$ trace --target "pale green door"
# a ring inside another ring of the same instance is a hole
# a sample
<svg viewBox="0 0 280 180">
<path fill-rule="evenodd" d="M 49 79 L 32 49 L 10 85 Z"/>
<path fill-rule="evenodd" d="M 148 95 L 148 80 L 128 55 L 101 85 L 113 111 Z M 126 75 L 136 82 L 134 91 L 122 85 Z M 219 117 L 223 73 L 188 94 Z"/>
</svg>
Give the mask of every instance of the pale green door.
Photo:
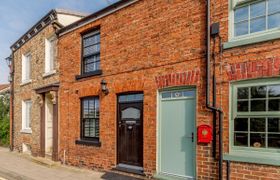
<svg viewBox="0 0 280 180">
<path fill-rule="evenodd" d="M 195 115 L 196 109 L 195 90 L 178 90 L 176 91 L 172 91 L 164 92 L 160 93 L 160 105 L 159 136 L 159 168 L 160 174 L 168 176 L 181 178 L 186 179 L 193 179 L 195 176 L 195 132 Z"/>
</svg>

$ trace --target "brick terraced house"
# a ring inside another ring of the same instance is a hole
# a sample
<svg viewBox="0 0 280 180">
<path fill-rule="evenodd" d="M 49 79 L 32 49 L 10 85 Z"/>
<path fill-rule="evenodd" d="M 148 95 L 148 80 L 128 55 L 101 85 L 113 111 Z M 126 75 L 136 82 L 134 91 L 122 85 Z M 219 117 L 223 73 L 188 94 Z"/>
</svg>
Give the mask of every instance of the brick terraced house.
<svg viewBox="0 0 280 180">
<path fill-rule="evenodd" d="M 160 178 L 173 179 L 280 179 L 280 51 L 280 0 L 220 0 L 216 1 L 204 0 L 195 1 L 187 0 L 123 0 L 61 29 L 59 33 L 59 43 L 58 47 L 60 64 L 60 145 L 59 158 L 68 164 L 109 170 L 114 169 L 143 174 Z"/>
<path fill-rule="evenodd" d="M 58 107 L 59 69 L 59 62 L 57 58 L 57 38 L 56 31 L 63 27 L 80 19 L 86 15 L 59 9 L 52 10 L 41 19 L 11 46 L 12 52 L 12 83 L 12 99 L 11 137 L 11 149 L 21 152 L 28 153 L 36 156 L 51 157 L 54 161 L 58 159 L 57 153 L 58 151 Z"/>
</svg>

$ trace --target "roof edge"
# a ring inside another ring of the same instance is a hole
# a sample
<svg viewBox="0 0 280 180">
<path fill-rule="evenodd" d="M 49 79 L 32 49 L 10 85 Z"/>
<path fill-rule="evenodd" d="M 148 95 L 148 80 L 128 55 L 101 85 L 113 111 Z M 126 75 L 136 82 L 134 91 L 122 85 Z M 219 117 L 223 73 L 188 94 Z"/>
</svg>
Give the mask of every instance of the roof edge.
<svg viewBox="0 0 280 180">
<path fill-rule="evenodd" d="M 74 16 L 82 17 L 86 17 L 82 15 L 83 13 L 76 12 L 68 10 L 62 9 L 52 9 L 38 21 L 30 28 L 17 40 L 10 46 L 10 48 L 12 51 L 13 52 L 20 48 L 23 44 L 31 39 L 47 26 L 51 24 L 55 21 L 57 20 L 57 14 L 66 14 Z"/>
</svg>

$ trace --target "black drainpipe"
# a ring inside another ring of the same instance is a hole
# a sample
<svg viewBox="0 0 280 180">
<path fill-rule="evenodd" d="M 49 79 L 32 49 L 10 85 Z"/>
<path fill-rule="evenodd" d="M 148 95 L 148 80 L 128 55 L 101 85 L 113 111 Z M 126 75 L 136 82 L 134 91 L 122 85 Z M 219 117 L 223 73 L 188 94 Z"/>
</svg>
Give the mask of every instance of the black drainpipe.
<svg viewBox="0 0 280 180">
<path fill-rule="evenodd" d="M 11 121 L 10 122 L 11 127 L 10 130 L 11 130 L 10 135 L 11 136 L 10 141 L 11 139 L 10 146 L 10 151 L 13 151 L 14 149 L 14 93 L 15 95 L 14 90 L 14 67 L 15 69 L 14 64 L 14 53 L 13 51 L 10 57 L 11 58 L 10 75 L 10 79 L 11 77 L 10 82 L 11 80 L 10 85 L 10 107 L 13 107 L 10 110 L 10 115 L 12 116 L 9 118 L 13 120 Z"/>
<path fill-rule="evenodd" d="M 210 12 L 211 4 L 211 0 L 207 0 L 207 18 L 206 22 L 207 30 L 207 42 L 206 47 L 207 45 L 206 60 L 207 58 L 206 67 L 206 107 L 214 112 L 214 115 L 217 111 L 219 115 L 219 180 L 222 180 L 223 176 L 223 127 L 223 111 L 219 108 L 216 107 L 216 102 L 215 103 L 214 100 L 216 101 L 216 93 L 215 94 L 213 93 L 213 106 L 211 106 L 210 101 L 210 86 L 211 66 L 210 62 L 211 56 L 211 48 L 210 21 L 211 16 Z M 214 79 L 213 88 L 215 92 L 216 90 L 215 75 L 214 73 L 213 81 Z M 216 121 L 216 117 L 214 116 L 214 122 Z M 212 127 L 215 128 L 217 127 Z"/>
</svg>

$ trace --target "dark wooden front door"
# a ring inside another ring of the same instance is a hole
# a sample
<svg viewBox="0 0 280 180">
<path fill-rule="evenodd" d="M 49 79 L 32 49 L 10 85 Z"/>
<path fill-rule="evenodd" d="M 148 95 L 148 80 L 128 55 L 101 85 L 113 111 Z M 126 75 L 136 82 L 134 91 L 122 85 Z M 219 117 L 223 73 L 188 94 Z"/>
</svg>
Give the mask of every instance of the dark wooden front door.
<svg viewBox="0 0 280 180">
<path fill-rule="evenodd" d="M 137 98 L 138 102 L 132 100 L 128 102 L 124 101 L 119 101 L 118 108 L 118 164 L 124 164 L 143 167 L 143 102 Z"/>
</svg>

